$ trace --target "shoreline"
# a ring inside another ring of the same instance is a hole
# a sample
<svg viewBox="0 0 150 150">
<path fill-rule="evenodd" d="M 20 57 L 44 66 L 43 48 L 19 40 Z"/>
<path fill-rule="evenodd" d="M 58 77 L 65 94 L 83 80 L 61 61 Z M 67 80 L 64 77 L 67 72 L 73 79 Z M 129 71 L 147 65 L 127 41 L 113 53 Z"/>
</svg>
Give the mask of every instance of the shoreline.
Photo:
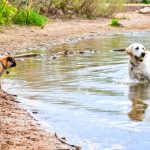
<svg viewBox="0 0 150 150">
<path fill-rule="evenodd" d="M 65 20 L 56 20 L 47 24 L 43 29 L 42 29 L 38 27 L 28 26 L 24 26 L 22 27 L 14 25 L 10 27 L 1 27 L 0 30 L 0 36 L 1 34 L 0 41 L 0 50 L 3 51 L 9 51 L 10 53 L 25 52 L 25 51 L 35 49 L 33 50 L 40 49 L 48 49 L 55 45 L 72 42 L 72 41 L 76 41 L 80 39 L 84 40 L 83 39 L 95 37 L 98 35 L 100 36 L 113 33 L 135 32 L 136 30 L 137 32 L 144 31 L 150 31 L 150 22 L 149 15 L 145 14 L 141 14 L 134 12 L 125 12 L 114 15 L 117 18 L 119 18 L 120 22 L 123 26 L 124 27 L 111 27 L 110 25 L 111 19 L 105 18 L 101 18 L 94 20 L 82 20 L 84 19 L 69 20 L 63 21 Z"/>
<path fill-rule="evenodd" d="M 59 149 L 66 150 L 80 150 L 80 147 L 73 145 L 68 144 L 67 142 L 57 136 L 57 134 L 55 133 L 46 132 L 41 126 L 38 122 L 38 121 L 33 118 L 30 113 L 25 110 L 16 99 L 16 97 L 3 91 L 0 91 L 0 142 L 0 149 L 3 150 L 61 150 Z"/>
<path fill-rule="evenodd" d="M 81 19 L 73 20 L 68 20 L 64 21 L 60 20 L 56 20 L 53 22 L 48 24 L 42 29 L 38 27 L 22 27 L 18 26 L 4 27 L 0 28 L 0 50 L 7 50 L 11 53 L 22 52 L 27 52 L 27 50 L 38 49 L 43 48 L 47 50 L 56 45 L 66 43 L 74 42 L 79 40 L 83 40 L 89 38 L 95 38 L 103 35 L 116 33 L 137 32 L 150 31 L 150 22 L 149 15 L 139 14 L 135 12 L 126 12 L 124 13 L 116 14 L 120 20 L 124 27 L 110 27 L 110 19 L 101 18 L 94 20 L 79 20 Z M 38 123 L 26 110 L 22 108 L 20 104 L 15 102 L 16 98 L 10 94 L 0 91 L 0 129 L 1 133 L 0 144 L 0 149 L 7 150 L 9 149 L 14 150 L 28 149 L 37 150 L 70 149 L 77 149 L 78 147 L 75 148 L 63 143 L 56 137 L 54 133 L 47 133 Z"/>
</svg>

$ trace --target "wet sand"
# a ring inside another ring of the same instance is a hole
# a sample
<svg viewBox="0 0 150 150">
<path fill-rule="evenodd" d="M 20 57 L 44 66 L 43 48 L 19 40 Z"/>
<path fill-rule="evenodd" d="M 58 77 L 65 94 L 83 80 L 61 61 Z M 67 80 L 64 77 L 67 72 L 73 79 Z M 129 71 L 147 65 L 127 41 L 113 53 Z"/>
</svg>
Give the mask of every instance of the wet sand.
<svg viewBox="0 0 150 150">
<path fill-rule="evenodd" d="M 79 37 L 83 37 L 94 36 L 98 34 L 102 34 L 117 33 L 131 31 L 150 31 L 150 16 L 136 13 L 127 12 L 125 13 L 117 14 L 118 18 L 122 18 L 120 20 L 124 27 L 112 27 L 109 25 L 111 19 L 107 19 L 101 18 L 94 20 L 68 20 L 64 21 L 60 20 L 57 20 L 50 22 L 42 29 L 38 27 L 19 27 L 21 26 L 1 27 L 0 30 L 0 50 L 6 50 L 10 52 L 15 51 L 15 52 L 30 49 L 35 49 L 41 47 L 45 47 L 47 50 L 53 44 L 61 43 L 69 39 L 71 40 Z M 27 111 L 23 109 L 19 103 L 15 102 L 16 98 L 9 94 L 0 91 L 0 149 L 5 150 L 39 150 L 72 149 L 76 149 L 60 142 L 54 133 L 46 133 L 40 126 L 37 122 Z"/>
<path fill-rule="evenodd" d="M 69 149 L 74 150 L 77 148 L 68 145 L 61 142 L 54 133 L 46 133 L 40 126 L 34 118 L 25 110 L 21 107 L 20 103 L 17 103 L 16 98 L 12 95 L 6 93 L 2 91 L 0 91 L 0 149 L 3 150 L 67 150 Z"/>
</svg>

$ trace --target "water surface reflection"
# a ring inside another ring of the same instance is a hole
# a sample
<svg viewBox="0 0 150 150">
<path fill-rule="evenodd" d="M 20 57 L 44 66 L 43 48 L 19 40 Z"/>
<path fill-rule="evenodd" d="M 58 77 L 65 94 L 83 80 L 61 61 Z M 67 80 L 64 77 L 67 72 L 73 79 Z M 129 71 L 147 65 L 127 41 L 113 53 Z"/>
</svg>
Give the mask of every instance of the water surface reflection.
<svg viewBox="0 0 150 150">
<path fill-rule="evenodd" d="M 142 121 L 145 117 L 146 110 L 148 106 L 149 105 L 145 102 L 150 99 L 150 87 L 149 85 L 137 84 L 138 85 L 133 85 L 129 87 L 129 95 L 128 93 L 129 99 L 130 99 L 132 103 L 131 110 L 128 114 L 128 115 L 132 120 L 137 121 Z"/>
<path fill-rule="evenodd" d="M 89 55 L 85 55 L 72 57 L 61 57 L 55 61 L 50 61 L 45 57 L 30 60 L 23 62 L 18 62 L 18 66 L 11 72 L 10 78 L 5 78 L 3 81 L 3 88 L 10 92 L 18 95 L 18 98 L 27 109 L 32 112 L 35 108 L 39 113 L 33 115 L 43 124 L 46 129 L 50 128 L 52 130 L 59 133 L 67 138 L 70 143 L 81 145 L 86 150 L 102 150 L 115 149 L 140 150 L 142 149 L 149 150 L 150 144 L 149 135 L 150 137 L 150 111 L 149 107 L 150 99 L 149 93 L 150 87 L 148 86 L 136 84 L 127 84 L 128 66 L 126 53 L 115 53 L 110 50 L 113 49 L 125 47 L 134 42 L 140 42 L 149 50 L 150 46 L 149 42 L 150 36 L 149 32 L 144 33 L 135 33 L 108 35 L 89 40 L 81 41 L 68 45 L 66 44 L 58 46 L 49 51 L 44 51 L 50 56 L 52 52 L 66 50 L 80 50 L 91 49 L 96 50 L 100 53 Z"/>
</svg>

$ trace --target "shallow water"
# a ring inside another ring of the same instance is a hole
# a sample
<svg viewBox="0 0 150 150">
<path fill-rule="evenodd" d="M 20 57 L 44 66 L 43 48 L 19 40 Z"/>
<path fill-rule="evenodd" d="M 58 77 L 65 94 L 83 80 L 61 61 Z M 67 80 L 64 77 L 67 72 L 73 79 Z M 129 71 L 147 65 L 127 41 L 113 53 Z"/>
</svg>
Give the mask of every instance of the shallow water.
<svg viewBox="0 0 150 150">
<path fill-rule="evenodd" d="M 134 42 L 142 43 L 148 49 L 150 49 L 150 32 L 140 32 L 136 33 L 116 34 L 111 35 L 101 36 L 94 39 L 80 41 L 76 43 L 60 45 L 48 51 L 42 51 L 50 56 L 52 52 L 66 50 L 83 50 L 90 49 L 99 51 L 96 54 L 80 55 L 65 57 L 61 57 L 54 61 L 52 60 L 48 60 L 46 56 L 18 63 L 17 67 L 12 70 L 10 76 L 4 78 L 2 87 L 10 92 L 18 95 L 18 100 L 20 100 L 24 107 L 28 109 L 30 112 L 37 111 L 37 114 L 33 114 L 46 129 L 51 131 L 58 132 L 60 136 L 66 137 L 68 142 L 79 145 L 86 150 L 120 150 L 124 149 L 131 150 L 149 150 L 150 144 L 149 135 L 150 137 L 150 111 L 149 107 L 150 101 L 150 86 L 146 85 L 129 83 L 127 57 L 124 52 L 112 52 L 111 49 L 123 48 Z"/>
</svg>

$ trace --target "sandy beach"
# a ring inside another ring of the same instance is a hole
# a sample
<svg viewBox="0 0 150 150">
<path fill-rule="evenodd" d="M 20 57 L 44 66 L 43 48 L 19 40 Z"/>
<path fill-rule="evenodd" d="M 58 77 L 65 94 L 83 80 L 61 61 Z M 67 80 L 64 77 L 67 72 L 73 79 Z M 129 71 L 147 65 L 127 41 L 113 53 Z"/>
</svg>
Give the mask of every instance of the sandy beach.
<svg viewBox="0 0 150 150">
<path fill-rule="evenodd" d="M 110 24 L 111 19 L 101 18 L 94 20 L 85 20 L 81 19 L 69 20 L 57 20 L 51 21 L 43 28 L 29 26 L 27 27 L 15 26 L 15 25 L 8 27 L 0 27 L 0 50 L 4 51 L 6 50 L 10 52 L 21 52 L 28 49 L 35 49 L 39 47 L 45 47 L 48 49 L 51 45 L 51 44 L 64 42 L 65 41 L 77 37 L 101 34 L 102 35 L 110 33 L 116 33 L 138 31 L 150 31 L 150 15 L 146 14 L 140 14 L 136 12 L 123 12 L 125 13 L 116 14 L 116 17 L 120 18 L 120 22 L 124 27 L 111 27 Z M 46 133 L 41 127 L 35 119 L 25 110 L 21 107 L 20 103 L 16 102 L 17 98 L 10 94 L 0 91 L 0 149 L 3 150 L 56 150 L 78 149 L 77 147 L 73 147 L 63 143 L 56 137 L 54 133 Z"/>
</svg>

